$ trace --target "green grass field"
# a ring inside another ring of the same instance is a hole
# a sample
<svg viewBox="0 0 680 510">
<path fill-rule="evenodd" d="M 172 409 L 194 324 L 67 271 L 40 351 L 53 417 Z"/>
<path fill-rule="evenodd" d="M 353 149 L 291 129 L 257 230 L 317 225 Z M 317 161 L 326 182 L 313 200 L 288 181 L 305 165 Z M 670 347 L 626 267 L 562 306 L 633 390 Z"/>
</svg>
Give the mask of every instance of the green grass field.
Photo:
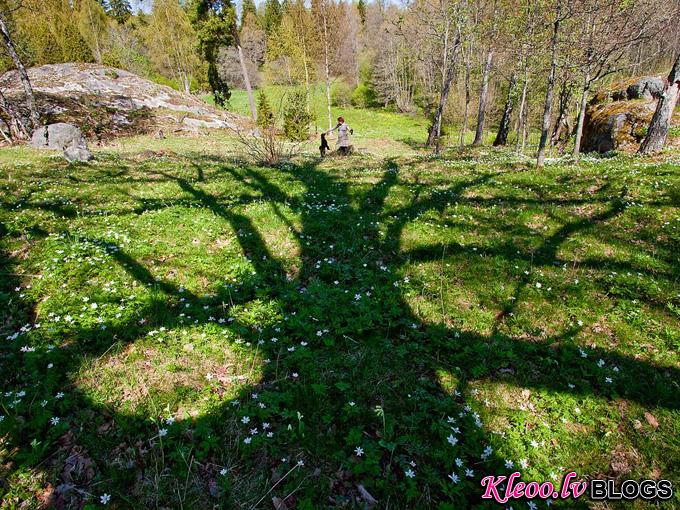
<svg viewBox="0 0 680 510">
<path fill-rule="evenodd" d="M 482 476 L 520 471 L 524 480 L 559 481 L 570 469 L 585 477 L 665 478 L 680 484 L 680 259 L 680 156 L 669 152 L 664 159 L 587 159 L 578 166 L 553 161 L 541 173 L 511 153 L 484 148 L 434 157 L 406 148 L 397 157 L 365 156 L 319 161 L 310 153 L 275 169 L 244 163 L 232 139 L 216 134 L 204 139 L 129 139 L 96 151 L 97 160 L 88 166 L 68 166 L 59 156 L 22 149 L 0 150 L 0 316 L 2 393 L 0 397 L 0 508 L 41 508 L 49 502 L 61 508 L 274 508 L 281 499 L 289 509 L 365 508 L 371 494 L 380 509 L 502 508 L 480 498 Z M 425 122 L 382 113 L 342 110 L 361 138 L 422 137 Z M 584 499 L 550 502 L 552 508 L 588 508 Z M 512 508 L 549 508 L 544 500 L 512 502 Z M 243 97 L 235 93 L 232 107 L 244 110 Z M 678 495 L 658 507 L 680 507 Z M 639 501 L 626 508 L 647 508 Z"/>
<path fill-rule="evenodd" d="M 378 154 L 402 155 L 423 147 L 427 139 L 429 122 L 420 111 L 412 114 L 403 114 L 383 108 L 358 108 L 350 106 L 333 106 L 331 110 L 333 123 L 339 116 L 343 116 L 355 132 L 351 142 L 361 149 Z M 328 129 L 327 101 L 324 86 L 320 84 L 312 88 L 311 100 L 314 122 L 310 129 L 310 138 L 318 140 L 318 133 Z M 269 85 L 263 89 L 274 111 L 278 114 L 285 104 L 286 98 L 294 88 L 275 85 Z M 247 117 L 251 115 L 246 90 L 234 89 L 226 109 Z M 460 139 L 460 126 L 445 126 L 446 135 L 442 137 L 443 145 L 458 146 Z M 471 144 L 474 138 L 475 112 L 471 112 L 469 129 L 465 133 L 465 144 Z M 490 146 L 495 137 L 497 126 L 487 126 L 484 133 L 484 142 Z M 529 137 L 529 153 L 536 148 L 540 135 L 540 131 L 532 130 Z M 207 102 L 214 105 L 211 95 L 201 96 Z M 280 114 L 277 123 L 281 124 Z M 256 100 L 259 91 L 255 91 Z"/>
<path fill-rule="evenodd" d="M 390 146 L 404 150 L 408 150 L 412 145 L 422 145 L 426 141 L 429 122 L 421 114 L 405 115 L 383 109 L 369 109 L 350 107 L 340 107 L 332 106 L 332 113 L 333 122 L 340 116 L 344 116 L 349 125 L 355 130 L 353 141 L 360 146 L 380 149 L 381 147 Z M 315 121 L 310 130 L 312 135 L 328 129 L 328 119 L 325 89 L 320 85 L 312 89 L 311 100 L 313 114 Z M 275 113 L 279 113 L 285 104 L 287 94 L 294 89 L 282 86 L 268 86 L 264 90 Z M 245 116 L 251 116 L 246 91 L 237 89 L 232 91 L 232 95 L 227 109 Z M 211 103 L 211 95 L 204 98 Z"/>
</svg>

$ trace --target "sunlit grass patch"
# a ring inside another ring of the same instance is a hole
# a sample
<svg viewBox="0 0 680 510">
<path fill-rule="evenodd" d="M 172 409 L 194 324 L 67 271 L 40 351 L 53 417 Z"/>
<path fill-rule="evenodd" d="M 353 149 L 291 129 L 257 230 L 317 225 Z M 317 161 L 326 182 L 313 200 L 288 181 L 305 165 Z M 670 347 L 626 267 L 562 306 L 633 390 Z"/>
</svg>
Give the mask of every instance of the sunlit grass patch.
<svg viewBox="0 0 680 510">
<path fill-rule="evenodd" d="M 152 417 L 159 416 L 165 410 L 177 419 L 199 417 L 221 402 L 236 398 L 245 386 L 258 384 L 262 362 L 254 353 L 237 348 L 232 338 L 217 331 L 202 332 L 198 330 L 185 329 L 169 330 L 150 330 L 145 338 L 132 344 L 119 347 L 97 358 L 84 361 L 76 379 L 76 386 L 94 402 L 118 413 Z"/>
</svg>

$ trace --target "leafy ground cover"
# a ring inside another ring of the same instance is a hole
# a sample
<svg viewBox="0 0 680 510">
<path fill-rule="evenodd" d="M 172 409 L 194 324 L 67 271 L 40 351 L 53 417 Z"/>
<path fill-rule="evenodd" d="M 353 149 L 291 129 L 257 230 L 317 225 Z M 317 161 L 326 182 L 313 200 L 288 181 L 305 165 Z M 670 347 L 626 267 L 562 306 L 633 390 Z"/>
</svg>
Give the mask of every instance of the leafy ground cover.
<svg viewBox="0 0 680 510">
<path fill-rule="evenodd" d="M 97 161 L 88 166 L 69 166 L 58 157 L 16 148 L 0 152 L 1 346 L 0 445 L 3 508 L 37 508 L 49 501 L 64 508 L 269 508 L 282 499 L 288 508 L 363 508 L 372 495 L 379 508 L 497 508 L 479 498 L 481 477 L 521 470 L 524 479 L 559 481 L 569 469 L 587 477 L 666 478 L 680 484 L 680 415 L 678 351 L 680 344 L 680 218 L 678 156 L 655 160 L 621 157 L 583 161 L 579 167 L 554 161 L 538 173 L 525 160 L 500 151 L 452 152 L 439 159 L 412 152 L 391 159 L 367 156 L 319 161 L 310 155 L 274 170 L 240 162 L 230 139 L 215 136 L 209 139 L 132 140 L 97 151 Z M 554 501 L 552 508 L 586 508 L 586 502 Z M 513 508 L 548 508 L 539 500 L 513 504 Z M 673 509 L 680 501 L 677 496 L 660 507 Z"/>
</svg>

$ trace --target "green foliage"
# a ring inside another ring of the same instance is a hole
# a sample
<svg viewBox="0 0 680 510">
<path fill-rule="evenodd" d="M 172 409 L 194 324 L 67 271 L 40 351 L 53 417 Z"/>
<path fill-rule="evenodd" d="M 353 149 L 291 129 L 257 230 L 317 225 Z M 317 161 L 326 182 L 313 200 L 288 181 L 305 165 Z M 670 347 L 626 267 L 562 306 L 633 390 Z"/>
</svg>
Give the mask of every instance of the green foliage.
<svg viewBox="0 0 680 510">
<path fill-rule="evenodd" d="M 70 23 L 64 26 L 64 30 L 60 41 L 61 45 L 61 56 L 60 61 L 71 62 L 92 62 L 94 58 L 91 49 L 79 31 L 78 26 L 74 23 Z"/>
<path fill-rule="evenodd" d="M 64 471 L 89 490 L 71 506 L 101 508 L 100 497 L 109 493 L 112 508 L 232 508 L 265 494 L 273 476 L 279 481 L 270 497 L 295 493 L 298 508 L 317 509 L 346 496 L 346 487 L 317 481 L 342 478 L 361 485 L 380 502 L 396 501 L 395 508 L 465 509 L 478 500 L 482 477 L 521 469 L 523 480 L 558 480 L 575 465 L 583 478 L 611 471 L 613 451 L 635 480 L 654 470 L 666 479 L 679 479 L 677 394 L 680 303 L 677 293 L 678 208 L 665 195 L 677 187 L 676 152 L 665 158 L 584 159 L 579 167 L 553 160 L 541 173 L 530 169 L 523 158 L 488 148 L 434 158 L 414 151 L 406 157 L 305 158 L 270 169 L 233 160 L 234 139 L 216 132 L 196 152 L 197 138 L 121 140 L 116 148 L 97 148 L 97 165 L 75 168 L 52 156 L 18 147 L 0 150 L 0 275 L 0 334 L 5 341 L 1 361 L 0 430 L 4 443 L 2 500 L 38 508 L 45 485 L 61 483 Z M 587 508 L 588 501 L 569 500 L 554 507 Z M 71 469 L 75 460 L 88 469 Z"/>
<path fill-rule="evenodd" d="M 670 187 L 668 190 L 668 194 L 671 204 L 672 204 L 677 207 L 680 207 L 680 187 Z"/>
<path fill-rule="evenodd" d="M 274 113 L 264 91 L 260 91 L 258 94 L 257 103 L 257 125 L 263 128 L 273 127 L 274 123 Z"/>
<path fill-rule="evenodd" d="M 233 33 L 236 28 L 236 17 L 235 12 L 230 2 L 218 0 L 193 0 L 189 9 L 189 18 L 197 34 L 200 52 L 208 65 L 207 75 L 209 84 L 213 94 L 214 103 L 223 107 L 229 99 L 231 93 L 228 85 L 220 75 L 217 64 L 220 48 L 230 46 L 234 41 Z"/>
<path fill-rule="evenodd" d="M 379 139 L 390 142 L 389 150 L 393 152 L 401 152 L 409 146 L 402 145 L 404 141 L 409 142 L 424 139 L 427 127 L 427 120 L 421 115 L 416 114 L 408 116 L 384 109 L 366 109 L 350 106 L 338 111 L 334 109 L 332 113 L 334 118 L 342 114 L 355 131 L 352 138 L 363 143 L 370 143 L 370 139 Z M 312 124 L 328 129 L 328 118 L 324 84 L 313 85 L 310 91 L 310 109 L 312 116 Z M 283 115 L 277 108 L 283 109 L 287 97 L 291 89 L 287 86 L 269 86 L 264 89 L 278 119 Z M 229 110 L 246 116 L 250 114 L 246 91 L 235 89 L 229 101 Z M 207 100 L 211 100 L 210 96 L 205 96 Z"/>
<path fill-rule="evenodd" d="M 225 106 L 231 95 L 231 92 L 227 83 L 221 78 L 217 65 L 213 62 L 209 62 L 208 67 L 208 82 L 212 91 L 215 104 L 219 106 Z"/>
<path fill-rule="evenodd" d="M 265 0 L 263 20 L 263 27 L 267 35 L 269 36 L 275 33 L 280 25 L 283 14 L 283 10 L 279 0 Z"/>
<path fill-rule="evenodd" d="M 362 26 L 365 25 L 366 21 L 367 10 L 366 1 L 364 0 L 358 0 L 357 4 L 356 4 Z"/>
<path fill-rule="evenodd" d="M 351 104 L 358 108 L 371 108 L 379 105 L 375 91 L 368 83 L 360 83 L 354 90 L 351 95 Z"/>
<path fill-rule="evenodd" d="M 129 0 L 107 0 L 108 8 L 108 14 L 122 24 L 130 19 L 132 12 L 131 6 Z"/>
<path fill-rule="evenodd" d="M 79 29 L 80 12 L 68 2 L 45 2 L 41 0 L 25 0 L 22 4 L 22 9 L 15 10 L 12 14 L 16 43 L 25 53 L 25 65 L 40 65 L 64 62 L 92 62 L 94 58 L 89 46 Z"/>
<path fill-rule="evenodd" d="M 290 93 L 286 99 L 283 113 L 284 129 L 284 133 L 289 140 L 296 141 L 303 141 L 307 139 L 309 135 L 309 125 L 312 119 L 311 115 L 307 112 L 306 97 L 305 92 L 301 90 L 297 90 Z"/>
<path fill-rule="evenodd" d="M 343 107 L 347 107 L 352 103 L 352 99 L 354 88 L 349 84 L 343 81 L 338 81 L 333 83 L 331 89 L 331 101 L 333 106 Z"/>
<path fill-rule="evenodd" d="M 523 480 L 558 480 L 575 465 L 583 478 L 611 471 L 613 451 L 635 480 L 654 470 L 665 478 L 677 480 L 679 301 L 677 294 L 678 207 L 668 202 L 667 191 L 678 188 L 676 152 L 653 160 L 635 157 L 585 158 L 578 167 L 554 159 L 541 173 L 529 169 L 523 157 L 487 148 L 433 158 L 424 153 L 318 160 L 310 157 L 270 169 L 233 160 L 234 140 L 219 132 L 209 138 L 131 139 L 97 151 L 97 165 L 75 168 L 48 154 L 19 147 L 0 150 L 0 332 L 5 346 L 0 362 L 0 434 L 4 439 L 2 500 L 38 508 L 45 485 L 61 483 L 65 471 L 88 490 L 72 507 L 98 507 L 101 496 L 111 494 L 110 508 L 232 508 L 265 494 L 273 476 L 279 481 L 270 497 L 294 493 L 299 508 L 316 509 L 346 495 L 346 487 L 317 481 L 342 478 L 360 484 L 380 502 L 396 501 L 395 508 L 465 509 L 478 500 L 482 477 L 521 469 Z M 569 500 L 564 508 L 587 508 L 588 501 Z"/>
<path fill-rule="evenodd" d="M 156 71 L 180 84 L 180 90 L 190 93 L 192 78 L 200 72 L 201 67 L 196 48 L 196 35 L 185 9 L 181 7 L 177 0 L 155 0 L 152 12 L 142 30 L 146 43 L 147 50 L 155 67 Z"/>
<path fill-rule="evenodd" d="M 123 68 L 123 61 L 119 52 L 117 51 L 108 51 L 103 54 L 101 63 L 106 66 L 117 68 Z"/>
<path fill-rule="evenodd" d="M 78 18 L 78 25 L 81 35 L 88 45 L 91 52 L 95 59 L 100 63 L 103 59 L 103 53 L 105 48 L 108 44 L 108 20 L 105 9 L 95 0 L 81 0 Z"/>
<path fill-rule="evenodd" d="M 259 23 L 256 5 L 254 0 L 243 0 L 242 6 L 241 19 L 241 28 L 247 23 L 253 23 L 251 22 Z"/>
</svg>

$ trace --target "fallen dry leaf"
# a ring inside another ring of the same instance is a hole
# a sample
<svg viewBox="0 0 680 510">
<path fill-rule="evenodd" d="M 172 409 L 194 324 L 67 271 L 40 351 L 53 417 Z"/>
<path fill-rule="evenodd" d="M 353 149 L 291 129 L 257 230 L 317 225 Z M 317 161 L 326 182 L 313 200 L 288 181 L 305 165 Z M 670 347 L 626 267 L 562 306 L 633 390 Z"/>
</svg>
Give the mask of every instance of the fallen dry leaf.
<svg viewBox="0 0 680 510">
<path fill-rule="evenodd" d="M 654 416 L 650 413 L 645 411 L 644 416 L 646 420 L 649 424 L 651 426 L 655 429 L 659 426 L 658 422 Z"/>
<path fill-rule="evenodd" d="M 40 508 L 42 509 L 53 508 L 55 501 L 55 489 L 53 485 L 49 484 L 44 488 L 40 491 L 37 496 L 40 502 Z"/>
</svg>

